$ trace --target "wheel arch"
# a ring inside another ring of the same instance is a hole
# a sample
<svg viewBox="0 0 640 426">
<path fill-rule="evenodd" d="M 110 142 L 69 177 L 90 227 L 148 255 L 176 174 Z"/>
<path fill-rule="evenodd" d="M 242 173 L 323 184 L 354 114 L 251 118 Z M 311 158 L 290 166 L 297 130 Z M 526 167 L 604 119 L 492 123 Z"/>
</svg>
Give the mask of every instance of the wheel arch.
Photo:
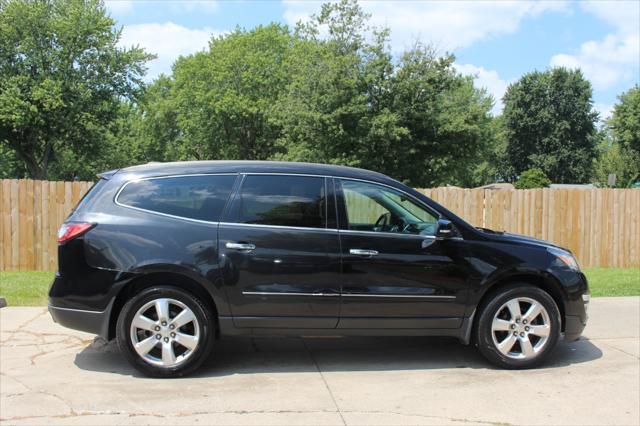
<svg viewBox="0 0 640 426">
<path fill-rule="evenodd" d="M 547 275 L 526 272 L 524 273 L 516 273 L 502 277 L 488 285 L 481 297 L 477 305 L 477 313 L 474 317 L 473 331 L 475 332 L 480 312 L 488 302 L 493 295 L 517 283 L 524 283 L 533 285 L 543 290 L 550 295 L 558 307 L 561 318 L 561 331 L 565 332 L 566 316 L 565 295 L 559 282 L 551 276 Z"/>
<path fill-rule="evenodd" d="M 216 338 L 219 337 L 219 332 L 218 317 L 219 313 L 218 306 L 210 292 L 199 282 L 179 273 L 162 271 L 164 272 L 151 272 L 140 276 L 132 280 L 121 288 L 114 299 L 109 318 L 108 329 L 108 340 L 115 338 L 117 321 L 123 307 L 130 298 L 144 289 L 158 285 L 172 285 L 187 291 L 198 298 L 210 309 L 212 314 L 216 320 Z"/>
</svg>

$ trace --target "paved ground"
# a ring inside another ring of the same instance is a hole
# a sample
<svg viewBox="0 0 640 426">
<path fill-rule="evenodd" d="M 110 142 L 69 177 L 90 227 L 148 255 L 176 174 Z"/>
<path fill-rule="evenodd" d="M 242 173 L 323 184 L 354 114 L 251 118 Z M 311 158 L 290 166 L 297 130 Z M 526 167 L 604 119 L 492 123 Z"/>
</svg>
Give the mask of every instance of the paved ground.
<svg viewBox="0 0 640 426">
<path fill-rule="evenodd" d="M 193 424 L 547 424 L 640 424 L 640 297 L 592 299 L 591 317 L 585 338 L 573 343 L 561 343 L 547 368 L 525 371 L 502 371 L 489 367 L 474 348 L 461 346 L 455 340 L 422 338 L 225 339 L 220 343 L 217 353 L 196 377 L 172 380 L 155 380 L 141 377 L 131 369 L 112 344 L 105 344 L 89 335 L 65 329 L 53 323 L 44 308 L 4 308 L 0 310 L 0 420 L 5 424 Z"/>
</svg>

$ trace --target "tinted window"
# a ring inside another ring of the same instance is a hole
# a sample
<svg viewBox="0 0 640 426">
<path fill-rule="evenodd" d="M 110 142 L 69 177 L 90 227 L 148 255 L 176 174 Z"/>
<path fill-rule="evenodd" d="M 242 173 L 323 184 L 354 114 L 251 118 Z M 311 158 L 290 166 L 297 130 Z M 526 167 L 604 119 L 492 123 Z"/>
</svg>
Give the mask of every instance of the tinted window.
<svg viewBox="0 0 640 426">
<path fill-rule="evenodd" d="M 326 223 L 325 179 L 320 177 L 249 175 L 244 180 L 242 188 L 233 205 L 230 220 L 239 223 L 301 227 L 324 228 Z"/>
<path fill-rule="evenodd" d="M 120 193 L 117 200 L 120 204 L 166 214 L 188 218 L 209 221 L 218 221 L 223 209 L 232 189 L 236 176 L 228 175 L 217 176 L 211 175 L 209 176 L 193 176 L 151 179 L 131 182 Z"/>
<path fill-rule="evenodd" d="M 341 183 L 348 225 L 348 229 L 381 232 L 389 232 L 410 234 L 435 235 L 437 219 L 430 211 L 418 204 L 401 192 L 383 186 L 356 181 L 342 180 Z"/>
</svg>

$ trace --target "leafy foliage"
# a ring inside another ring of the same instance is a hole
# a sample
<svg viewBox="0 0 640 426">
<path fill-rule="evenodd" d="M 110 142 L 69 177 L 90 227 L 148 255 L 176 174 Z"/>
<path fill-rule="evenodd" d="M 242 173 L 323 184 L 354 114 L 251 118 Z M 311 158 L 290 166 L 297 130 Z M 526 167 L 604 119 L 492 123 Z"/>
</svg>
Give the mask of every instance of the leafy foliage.
<svg viewBox="0 0 640 426">
<path fill-rule="evenodd" d="M 608 124 L 617 143 L 626 149 L 633 150 L 640 155 L 640 85 L 633 86 L 633 88 L 619 96 L 619 101 L 614 107 L 612 116 Z"/>
<path fill-rule="evenodd" d="M 29 176 L 40 179 L 55 177 L 60 178 L 86 177 L 87 171 L 101 165 L 91 159 L 99 157 L 110 158 L 104 142 L 113 131 L 112 124 L 117 120 L 121 102 L 125 99 L 133 99 L 141 86 L 145 61 L 152 57 L 138 48 L 124 49 L 115 47 L 121 33 L 114 29 L 114 21 L 107 15 L 102 3 L 96 0 L 66 0 L 40 1 L 15 0 L 0 2 L 0 142 L 5 150 L 9 149 L 22 161 Z"/>
<path fill-rule="evenodd" d="M 509 86 L 504 97 L 504 115 L 508 144 L 506 152 L 508 161 L 516 175 L 530 168 L 540 168 L 553 182 L 564 183 L 586 182 L 590 175 L 592 163 L 596 153 L 596 132 L 595 123 L 597 115 L 593 108 L 591 84 L 583 77 L 581 70 L 568 70 L 564 68 L 554 68 L 544 72 L 536 71 L 525 75 L 517 82 Z"/>
<path fill-rule="evenodd" d="M 551 184 L 550 180 L 541 169 L 537 168 L 533 168 L 523 172 L 518 179 L 514 185 L 516 189 L 530 189 L 547 187 Z"/>
<path fill-rule="evenodd" d="M 505 97 L 504 117 L 491 117 L 492 97 L 473 86 L 473 78 L 459 74 L 454 67 L 454 56 L 419 43 L 398 55 L 389 48 L 389 29 L 369 27 L 370 18 L 354 0 L 343 0 L 322 5 L 318 14 L 292 28 L 278 24 L 242 29 L 211 39 L 206 50 L 177 59 L 170 75 L 163 75 L 144 86 L 145 63 L 153 57 L 139 48 L 123 49 L 117 46 L 120 35 L 100 0 L 0 0 L 0 177 L 26 177 L 57 179 L 93 178 L 94 172 L 149 161 L 224 159 L 263 159 L 318 162 L 357 166 L 385 173 L 413 186 L 461 185 L 475 186 L 499 180 L 511 180 L 531 168 L 539 168 L 555 182 L 585 182 L 591 175 L 597 140 L 590 85 L 579 71 L 556 69 L 528 74 L 510 87 Z M 607 130 L 609 145 L 620 144 L 609 155 L 637 150 L 638 96 L 636 88 L 627 95 Z M 597 177 L 612 167 L 603 157 L 594 167 Z"/>
<path fill-rule="evenodd" d="M 635 182 L 640 180 L 640 86 L 636 86 L 619 96 L 619 101 L 614 107 L 613 113 L 603 132 L 603 139 L 599 146 L 599 154 L 594 166 L 594 180 L 601 186 L 608 186 L 608 175 L 612 173 L 616 175 L 616 187 L 629 187 Z"/>
<path fill-rule="evenodd" d="M 152 85 L 150 92 L 156 92 L 158 83 L 169 88 L 161 104 L 164 111 L 175 111 L 175 116 L 168 119 L 162 113 L 145 116 L 146 127 L 165 129 L 158 136 L 167 147 L 166 154 L 174 159 L 271 159 L 333 163 L 364 167 L 389 174 L 410 184 L 423 186 L 447 183 L 470 185 L 475 183 L 474 167 L 486 158 L 487 141 L 491 141 L 491 98 L 484 92 L 474 88 L 472 79 L 459 75 L 453 67 L 454 58 L 450 55 L 439 56 L 428 46 L 417 45 L 394 63 L 388 43 L 387 29 L 370 29 L 367 25 L 368 17 L 354 0 L 322 5 L 320 13 L 291 32 L 287 27 L 275 24 L 246 31 L 238 29 L 232 33 L 212 40 L 208 50 L 177 60 L 172 77 Z M 464 161 L 469 167 L 459 167 Z"/>
</svg>

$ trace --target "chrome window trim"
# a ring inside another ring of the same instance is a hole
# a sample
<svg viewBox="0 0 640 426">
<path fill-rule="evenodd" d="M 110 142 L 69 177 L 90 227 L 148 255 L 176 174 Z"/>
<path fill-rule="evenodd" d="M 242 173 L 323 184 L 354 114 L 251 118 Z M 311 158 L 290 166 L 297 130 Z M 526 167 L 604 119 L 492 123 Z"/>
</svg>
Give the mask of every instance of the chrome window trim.
<svg viewBox="0 0 640 426">
<path fill-rule="evenodd" d="M 411 194 L 401 189 L 383 183 L 357 178 L 353 178 L 327 175 L 313 174 L 290 173 L 270 172 L 241 172 L 240 175 L 248 176 L 249 175 L 270 175 L 299 176 L 316 177 L 328 179 L 331 178 L 335 179 L 357 181 L 375 185 L 379 185 L 402 193 L 414 201 L 420 206 L 424 207 L 438 219 L 442 218 L 441 214 Z M 428 239 L 436 239 L 435 235 L 406 234 L 386 232 L 351 230 L 345 230 L 338 227 L 334 228 L 314 228 L 292 227 L 273 225 L 241 224 L 241 225 L 264 226 L 270 226 L 282 228 L 301 229 L 321 229 L 336 230 L 340 233 L 364 233 L 368 235 L 398 236 Z M 236 223 L 222 222 L 219 224 L 234 224 Z M 455 237 L 455 239 L 464 239 L 460 237 Z"/>
<path fill-rule="evenodd" d="M 437 219 L 441 219 L 442 215 L 438 212 L 411 194 L 403 190 L 384 183 L 377 182 L 364 179 L 344 177 L 333 177 L 341 180 L 346 180 L 357 181 L 386 187 L 395 190 L 404 194 L 421 206 L 425 208 L 434 215 Z"/>
<path fill-rule="evenodd" d="M 205 173 L 181 174 L 131 179 L 125 182 L 118 191 L 114 198 L 114 203 L 119 206 L 139 211 L 158 215 L 166 217 L 204 224 L 262 227 L 266 227 L 282 229 L 303 230 L 312 230 L 337 231 L 340 233 L 364 233 L 365 235 L 394 236 L 429 239 L 436 239 L 436 236 L 415 234 L 404 234 L 387 232 L 348 230 L 339 229 L 339 227 L 333 228 L 313 228 L 276 225 L 246 224 L 232 222 L 214 221 L 208 221 L 163 213 L 137 207 L 127 205 L 119 202 L 118 197 L 125 187 L 131 183 L 148 180 L 186 177 L 205 176 L 239 176 L 243 177 L 251 175 L 267 175 L 298 176 L 315 177 L 328 179 L 331 178 L 335 179 L 356 181 L 383 186 L 402 193 L 409 197 L 414 201 L 434 214 L 437 218 L 441 218 L 442 215 L 411 194 L 403 190 L 384 183 L 364 179 L 318 174 L 312 174 L 277 172 L 225 172 L 221 173 Z M 234 191 L 229 195 L 234 197 L 239 193 L 240 187 Z M 455 237 L 450 240 L 465 240 L 461 237 Z M 325 180 L 325 189 L 327 184 Z"/>
<path fill-rule="evenodd" d="M 325 198 L 326 199 L 328 192 L 328 180 L 331 176 L 307 174 L 279 173 L 241 172 L 239 174 L 242 178 L 232 198 L 229 203 L 230 207 L 242 193 L 242 189 L 246 180 L 246 177 L 251 176 L 284 176 L 307 177 L 311 177 L 323 179 Z M 328 203 L 325 202 L 325 225 L 323 228 L 303 227 L 280 225 L 250 224 L 238 222 L 219 222 L 222 224 L 230 225 L 232 224 L 257 226 L 270 227 L 295 229 L 300 230 L 312 230 L 323 229 L 332 231 L 336 231 L 337 228 L 327 228 L 328 220 Z M 227 214 L 226 210 L 223 214 Z"/>
<path fill-rule="evenodd" d="M 152 177 L 132 179 L 125 182 L 119 189 L 114 197 L 114 203 L 119 206 L 147 213 L 158 215 L 165 217 L 183 220 L 198 223 L 212 225 L 216 225 L 220 223 L 219 221 L 209 221 L 168 214 L 138 207 L 132 206 L 119 202 L 118 199 L 121 193 L 129 184 L 150 180 L 175 178 L 190 177 L 215 176 L 238 176 L 240 173 L 197 173 L 195 174 L 186 174 L 172 175 Z M 229 195 L 229 196 L 233 195 L 233 187 Z"/>
<path fill-rule="evenodd" d="M 436 217 L 436 220 L 442 219 L 442 215 L 438 212 L 419 199 L 403 190 L 383 183 L 372 181 L 364 179 L 343 177 L 334 177 L 334 179 L 357 181 L 375 185 L 379 185 L 403 193 L 420 206 L 424 207 Z M 437 239 L 436 235 L 404 234 L 398 234 L 381 232 L 371 231 L 345 230 L 340 229 L 339 232 L 364 232 L 379 235 L 395 235 L 418 236 L 425 238 L 429 238 Z M 449 240 L 463 241 L 464 237 L 453 237 Z"/>
<path fill-rule="evenodd" d="M 339 229 L 335 228 L 323 228 L 303 227 L 299 227 L 279 225 L 253 224 L 242 223 L 230 222 L 219 222 L 220 226 L 251 227 L 262 228 L 270 228 L 286 230 L 314 231 L 337 233 Z"/>
<path fill-rule="evenodd" d="M 302 173 L 295 173 L 273 172 L 239 172 L 238 174 L 247 176 L 252 175 L 260 175 L 275 176 L 279 175 L 286 176 L 293 176 L 310 177 L 327 178 L 331 178 L 334 176 L 318 174 Z"/>
<path fill-rule="evenodd" d="M 353 234 L 359 234 L 380 236 L 397 237 L 405 237 L 421 239 L 436 239 L 435 235 L 408 234 L 386 232 L 371 231 L 359 230 L 348 230 L 338 229 L 338 233 Z"/>
</svg>

